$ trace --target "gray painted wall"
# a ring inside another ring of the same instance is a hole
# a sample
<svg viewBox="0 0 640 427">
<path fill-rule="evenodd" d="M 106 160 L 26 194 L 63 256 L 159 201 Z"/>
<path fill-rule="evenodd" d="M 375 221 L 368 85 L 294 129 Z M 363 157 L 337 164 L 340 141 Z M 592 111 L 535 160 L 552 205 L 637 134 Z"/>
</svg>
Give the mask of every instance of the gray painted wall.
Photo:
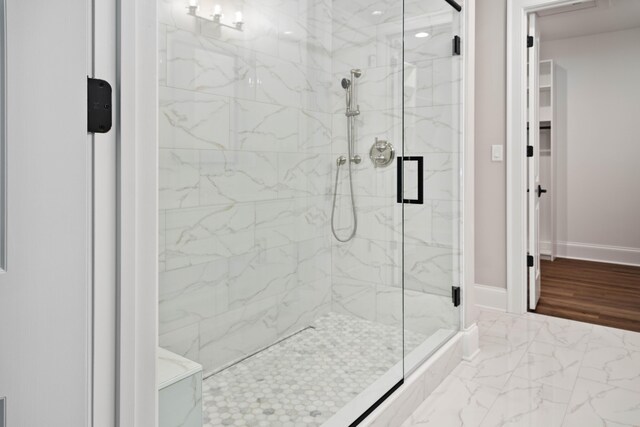
<svg viewBox="0 0 640 427">
<path fill-rule="evenodd" d="M 485 0 L 476 2 L 476 41 L 475 156 L 475 280 L 477 284 L 506 287 L 506 162 L 491 162 L 491 145 L 497 144 L 505 146 L 505 159 L 506 152 L 506 0 Z"/>
</svg>

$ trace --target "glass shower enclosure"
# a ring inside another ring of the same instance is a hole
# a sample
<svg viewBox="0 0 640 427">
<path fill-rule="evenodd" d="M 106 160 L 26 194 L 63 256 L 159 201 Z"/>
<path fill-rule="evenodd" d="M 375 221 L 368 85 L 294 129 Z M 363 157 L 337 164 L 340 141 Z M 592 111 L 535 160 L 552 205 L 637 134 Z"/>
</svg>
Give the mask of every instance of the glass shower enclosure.
<svg viewBox="0 0 640 427">
<path fill-rule="evenodd" d="M 452 299 L 452 287 L 460 285 L 460 110 L 461 62 L 453 41 L 460 33 L 461 14 L 444 0 L 159 0 L 159 268 L 159 345 L 204 366 L 203 405 L 204 426 L 356 425 L 367 411 L 459 330 L 460 313 Z"/>
</svg>

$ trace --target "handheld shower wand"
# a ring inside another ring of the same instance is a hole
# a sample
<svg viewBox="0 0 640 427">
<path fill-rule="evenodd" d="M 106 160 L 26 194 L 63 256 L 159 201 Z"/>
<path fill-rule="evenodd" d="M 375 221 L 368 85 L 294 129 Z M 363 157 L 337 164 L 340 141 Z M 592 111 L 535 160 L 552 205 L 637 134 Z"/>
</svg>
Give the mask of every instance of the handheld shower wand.
<svg viewBox="0 0 640 427">
<path fill-rule="evenodd" d="M 335 163 L 337 167 L 336 172 L 331 219 L 331 226 L 334 237 L 341 242 L 346 242 L 350 240 L 355 236 L 357 229 L 357 216 L 353 186 L 352 163 L 359 164 L 361 161 L 361 157 L 355 154 L 355 119 L 360 113 L 359 106 L 356 99 L 357 94 L 354 85 L 355 79 L 361 77 L 362 73 L 360 69 L 351 69 L 351 79 L 343 78 L 341 81 L 341 85 L 345 92 L 346 109 L 345 114 L 347 118 L 347 141 L 348 161 L 344 156 L 340 156 Z M 349 182 L 350 195 L 353 219 L 353 224 L 351 232 L 347 238 L 343 239 L 338 236 L 335 227 L 335 213 L 340 167 L 348 162 Z"/>
</svg>

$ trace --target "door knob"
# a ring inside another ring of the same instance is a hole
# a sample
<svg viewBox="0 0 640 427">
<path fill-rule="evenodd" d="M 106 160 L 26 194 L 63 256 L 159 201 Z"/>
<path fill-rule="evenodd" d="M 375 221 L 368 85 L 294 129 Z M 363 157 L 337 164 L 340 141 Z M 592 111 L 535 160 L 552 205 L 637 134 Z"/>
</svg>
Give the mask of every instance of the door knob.
<svg viewBox="0 0 640 427">
<path fill-rule="evenodd" d="M 542 188 L 541 185 L 538 185 L 537 193 L 538 191 L 538 197 L 542 197 L 540 196 L 544 193 L 547 193 L 547 190 Z"/>
</svg>

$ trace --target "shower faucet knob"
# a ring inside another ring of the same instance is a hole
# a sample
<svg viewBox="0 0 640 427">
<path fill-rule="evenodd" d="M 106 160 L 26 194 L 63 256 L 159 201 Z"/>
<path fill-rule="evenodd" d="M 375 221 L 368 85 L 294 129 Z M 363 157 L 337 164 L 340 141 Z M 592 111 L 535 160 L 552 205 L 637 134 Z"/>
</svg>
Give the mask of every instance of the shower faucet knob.
<svg viewBox="0 0 640 427">
<path fill-rule="evenodd" d="M 388 142 L 388 140 L 382 140 L 375 137 L 375 141 L 372 145 L 369 154 L 370 158 L 372 162 L 376 168 L 381 167 L 385 167 L 389 165 L 393 162 L 395 156 L 395 152 L 394 148 L 391 143 Z"/>
<path fill-rule="evenodd" d="M 381 153 L 385 151 L 389 145 L 387 140 L 379 140 L 376 136 L 375 141 L 375 146 L 377 150 Z"/>
</svg>

